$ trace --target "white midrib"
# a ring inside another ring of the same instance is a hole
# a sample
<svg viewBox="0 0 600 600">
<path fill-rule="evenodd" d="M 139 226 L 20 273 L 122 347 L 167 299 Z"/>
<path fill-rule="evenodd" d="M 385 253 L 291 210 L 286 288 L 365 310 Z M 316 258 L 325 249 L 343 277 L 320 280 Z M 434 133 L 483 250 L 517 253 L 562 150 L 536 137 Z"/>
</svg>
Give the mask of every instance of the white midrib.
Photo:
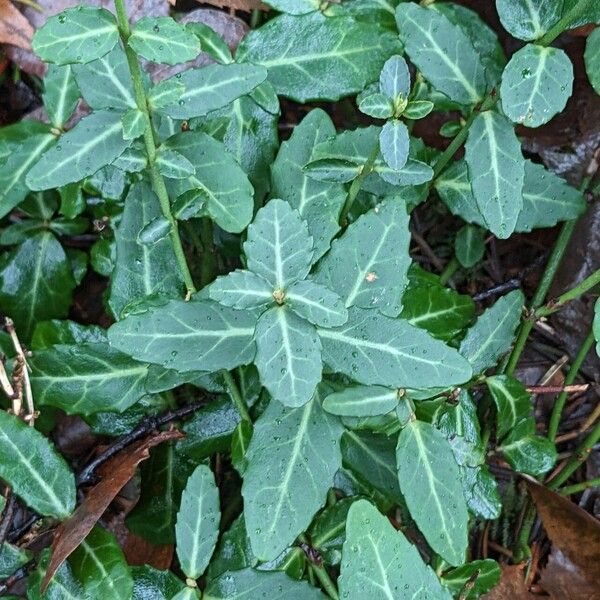
<svg viewBox="0 0 600 600">
<path fill-rule="evenodd" d="M 61 36 L 50 42 L 44 45 L 38 45 L 38 49 L 44 49 L 51 48 L 56 45 L 63 46 L 71 42 L 84 39 L 91 37 L 100 37 L 104 34 L 118 31 L 115 23 L 99 29 L 88 29 L 83 32 L 69 36 Z"/>
<path fill-rule="evenodd" d="M 60 86 L 60 91 L 58 99 L 57 107 L 55 112 L 57 117 L 58 122 L 52 124 L 58 127 L 62 126 L 64 124 L 65 118 L 64 112 L 65 108 L 65 103 L 69 80 L 72 75 L 72 71 L 70 65 L 67 65 L 64 70 L 64 74 L 63 79 Z"/>
<path fill-rule="evenodd" d="M 66 376 L 50 376 L 36 377 L 37 382 L 38 381 L 48 380 L 53 383 L 58 383 L 66 381 L 72 382 L 80 377 L 86 381 L 104 381 L 113 379 L 134 377 L 132 376 L 145 374 L 148 370 L 148 366 L 143 366 L 124 370 L 114 371 L 110 373 L 99 373 L 81 376 L 77 377 L 72 375 Z"/>
<path fill-rule="evenodd" d="M 115 75 L 115 73 L 110 64 L 105 57 L 100 59 L 105 68 L 105 72 L 107 76 L 115 86 L 122 95 L 127 105 L 133 108 L 137 106 L 134 99 L 131 95 L 129 91 L 124 87 L 119 79 Z"/>
</svg>

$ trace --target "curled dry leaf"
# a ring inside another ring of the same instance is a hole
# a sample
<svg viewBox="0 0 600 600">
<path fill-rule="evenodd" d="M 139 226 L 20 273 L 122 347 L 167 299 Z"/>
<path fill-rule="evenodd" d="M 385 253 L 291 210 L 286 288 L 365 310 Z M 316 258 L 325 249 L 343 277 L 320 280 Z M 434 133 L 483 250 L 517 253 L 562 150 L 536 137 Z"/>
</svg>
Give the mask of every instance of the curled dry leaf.
<svg viewBox="0 0 600 600">
<path fill-rule="evenodd" d="M 539 596 L 532 594 L 527 588 L 524 577 L 524 565 L 503 565 L 501 578 L 497 586 L 490 592 L 482 597 L 482 600 L 539 600 Z"/>
<path fill-rule="evenodd" d="M 34 29 L 26 18 L 9 0 L 0 0 L 0 43 L 10 44 L 26 50 L 31 49 L 31 40 L 33 36 Z"/>
<path fill-rule="evenodd" d="M 57 528 L 52 546 L 52 555 L 45 575 L 41 585 L 42 591 L 46 588 L 49 582 L 60 566 L 79 545 L 91 530 L 118 493 L 133 476 L 136 468 L 141 462 L 149 457 L 149 450 L 162 442 L 182 438 L 183 434 L 176 430 L 158 432 L 126 448 L 105 464 L 102 470 L 105 475 L 102 480 L 89 491 L 85 499 L 69 519 L 65 521 Z"/>
<path fill-rule="evenodd" d="M 553 545 L 553 549 L 548 565 L 542 575 L 542 584 L 546 591 L 556 598 L 572 597 L 584 600 L 596 600 L 600 598 L 600 589 L 597 584 L 600 580 L 600 523 L 594 517 L 566 498 L 540 485 L 528 482 L 528 486 L 545 529 Z M 566 589 L 569 596 L 564 595 Z"/>
</svg>

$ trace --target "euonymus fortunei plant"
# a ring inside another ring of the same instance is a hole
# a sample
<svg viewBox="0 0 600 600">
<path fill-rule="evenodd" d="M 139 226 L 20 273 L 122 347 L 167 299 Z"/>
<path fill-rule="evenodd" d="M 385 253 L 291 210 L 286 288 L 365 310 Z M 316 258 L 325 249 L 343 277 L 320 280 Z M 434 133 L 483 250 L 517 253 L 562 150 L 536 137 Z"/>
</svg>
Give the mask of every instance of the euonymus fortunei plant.
<svg viewBox="0 0 600 600">
<path fill-rule="evenodd" d="M 525 44 L 507 60 L 494 32 L 475 12 L 453 2 L 273 0 L 267 22 L 249 32 L 234 53 L 208 25 L 147 16 L 130 25 L 122 0 L 115 0 L 115 12 L 82 4 L 52 17 L 36 32 L 32 48 L 48 65 L 42 96 L 49 123 L 25 120 L 0 130 L 0 244 L 6 247 L 0 267 L 0 309 L 13 320 L 16 332 L 1 339 L 7 362 L 4 389 L 13 401 L 11 411 L 0 411 L 0 476 L 24 505 L 49 523 L 69 519 L 76 506 L 76 485 L 88 485 L 80 464 L 68 465 L 47 437 L 59 410 L 83 418 L 96 435 L 125 436 L 141 421 L 202 399 L 202 406 L 179 424 L 186 438 L 157 445 L 142 466 L 138 501 L 126 518 L 126 529 L 154 544 L 176 544 L 172 570 L 129 566 L 112 532 L 97 524 L 39 590 L 50 556 L 39 554 L 28 581 L 28 598 L 156 598 L 378 599 L 478 597 L 493 587 L 501 573 L 495 560 L 472 560 L 468 532 L 501 515 L 501 494 L 485 459 L 500 455 L 516 472 L 542 478 L 557 460 L 553 436 L 538 435 L 529 392 L 512 374 L 534 321 L 521 321 L 526 298 L 515 289 L 477 311 L 472 298 L 444 285 L 455 271 L 481 262 L 487 234 L 501 238 L 566 221 L 561 251 L 585 205 L 583 193 L 523 154 L 516 126 L 539 127 L 563 110 L 572 90 L 573 68 L 565 52 L 550 44 L 567 28 L 600 21 L 600 11 L 592 0 L 495 0 L 503 28 Z M 425 201 L 464 220 L 453 241 L 454 258 L 440 278 L 411 261 L 411 211 Z M 284 142 L 278 134 L 282 98 L 298 103 L 355 98 L 362 126 L 339 130 L 325 110 L 309 107 Z M 90 269 L 110 281 L 101 301 L 114 322 L 108 329 L 68 320 L 75 292 Z M 433 112 L 458 114 L 444 123 L 441 133 L 453 139 L 443 153 L 411 134 L 416 121 Z M 599 91 L 600 36 L 589 36 L 585 58 L 591 82 Z M 32 556 L 3 540 L 10 574 Z M 532 305 L 539 312 L 558 263 L 553 262 Z M 177 66 L 167 78 L 152 77 L 151 63 Z M 95 225 L 92 247 L 76 248 L 72 241 L 87 238 Z M 189 67 L 201 51 L 210 57 L 210 65 Z M 596 277 L 572 292 L 572 298 L 597 284 Z M 89 109 L 78 122 L 73 115 L 82 100 Z M 464 144 L 464 158 L 453 158 Z"/>
</svg>

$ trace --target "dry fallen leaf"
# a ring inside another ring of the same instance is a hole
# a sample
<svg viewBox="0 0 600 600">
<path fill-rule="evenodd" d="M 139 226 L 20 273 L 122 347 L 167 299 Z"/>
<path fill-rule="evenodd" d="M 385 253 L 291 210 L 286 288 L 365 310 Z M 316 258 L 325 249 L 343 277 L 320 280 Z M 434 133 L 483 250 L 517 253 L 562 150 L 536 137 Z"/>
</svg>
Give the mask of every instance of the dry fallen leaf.
<svg viewBox="0 0 600 600">
<path fill-rule="evenodd" d="M 600 522 L 588 513 L 566 498 L 540 485 L 528 481 L 528 486 L 545 529 L 553 545 L 553 549 L 548 565 L 542 574 L 541 582 L 544 589 L 556 599 L 565 598 L 565 589 L 571 597 L 583 600 L 600 600 Z"/>
<path fill-rule="evenodd" d="M 169 569 L 173 558 L 174 550 L 174 545 L 170 544 L 154 545 L 143 538 L 128 531 L 123 548 L 127 563 L 132 566 L 148 564 L 160 570 L 164 570 Z"/>
<path fill-rule="evenodd" d="M 196 0 L 199 2 L 221 8 L 245 11 L 246 13 L 256 9 L 266 11 L 270 10 L 269 7 L 264 4 L 259 0 Z"/>
<path fill-rule="evenodd" d="M 24 15 L 8 0 L 0 0 L 0 43 L 10 44 L 27 50 L 31 48 L 31 42 L 34 32 L 33 28 Z"/>
<path fill-rule="evenodd" d="M 102 480 L 89 491 L 86 497 L 70 518 L 62 523 L 56 530 L 52 546 L 52 555 L 45 575 L 41 585 L 42 592 L 46 588 L 50 580 L 59 567 L 78 546 L 91 530 L 118 493 L 133 476 L 136 468 L 141 462 L 149 457 L 149 450 L 162 442 L 182 438 L 183 434 L 177 430 L 158 432 L 129 446 L 104 464 L 102 471 L 105 475 Z"/>
<path fill-rule="evenodd" d="M 501 578 L 497 586 L 490 592 L 482 597 L 482 600 L 540 600 L 540 597 L 529 592 L 525 583 L 524 574 L 524 569 L 525 565 L 503 565 Z"/>
</svg>

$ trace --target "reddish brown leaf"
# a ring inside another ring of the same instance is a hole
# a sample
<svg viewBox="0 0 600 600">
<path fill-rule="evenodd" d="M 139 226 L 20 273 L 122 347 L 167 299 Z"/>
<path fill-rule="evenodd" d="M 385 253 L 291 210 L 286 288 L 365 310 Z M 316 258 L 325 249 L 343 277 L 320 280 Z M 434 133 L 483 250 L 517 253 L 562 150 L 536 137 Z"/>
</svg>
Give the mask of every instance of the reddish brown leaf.
<svg viewBox="0 0 600 600">
<path fill-rule="evenodd" d="M 586 600 L 597 600 L 600 596 L 600 522 L 588 513 L 566 498 L 540 485 L 528 481 L 528 486 L 547 534 L 553 544 L 553 551 L 547 568 L 542 578 L 542 586 L 555 598 L 564 598 L 563 591 L 567 588 L 571 597 Z"/>
<path fill-rule="evenodd" d="M 128 447 L 108 461 L 103 465 L 104 478 L 88 492 L 87 496 L 69 519 L 65 521 L 57 528 L 52 545 L 52 555 L 41 586 L 43 592 L 55 572 L 88 534 L 118 493 L 133 476 L 139 463 L 148 458 L 150 449 L 162 442 L 182 438 L 183 434 L 176 430 L 158 432 Z"/>
<path fill-rule="evenodd" d="M 169 569 L 173 558 L 174 550 L 174 545 L 170 544 L 154 545 L 143 538 L 128 531 L 123 548 L 127 563 L 134 566 L 148 564 L 160 570 L 164 570 Z"/>
<path fill-rule="evenodd" d="M 31 41 L 34 32 L 32 26 L 22 13 L 8 0 L 0 0 L 0 43 L 7 43 L 25 49 L 31 49 Z"/>
<path fill-rule="evenodd" d="M 525 583 L 524 574 L 524 565 L 512 565 L 508 566 L 504 565 L 502 568 L 502 573 L 501 578 L 497 586 L 490 592 L 482 597 L 482 600 L 540 600 L 540 597 L 529 592 Z"/>
</svg>

